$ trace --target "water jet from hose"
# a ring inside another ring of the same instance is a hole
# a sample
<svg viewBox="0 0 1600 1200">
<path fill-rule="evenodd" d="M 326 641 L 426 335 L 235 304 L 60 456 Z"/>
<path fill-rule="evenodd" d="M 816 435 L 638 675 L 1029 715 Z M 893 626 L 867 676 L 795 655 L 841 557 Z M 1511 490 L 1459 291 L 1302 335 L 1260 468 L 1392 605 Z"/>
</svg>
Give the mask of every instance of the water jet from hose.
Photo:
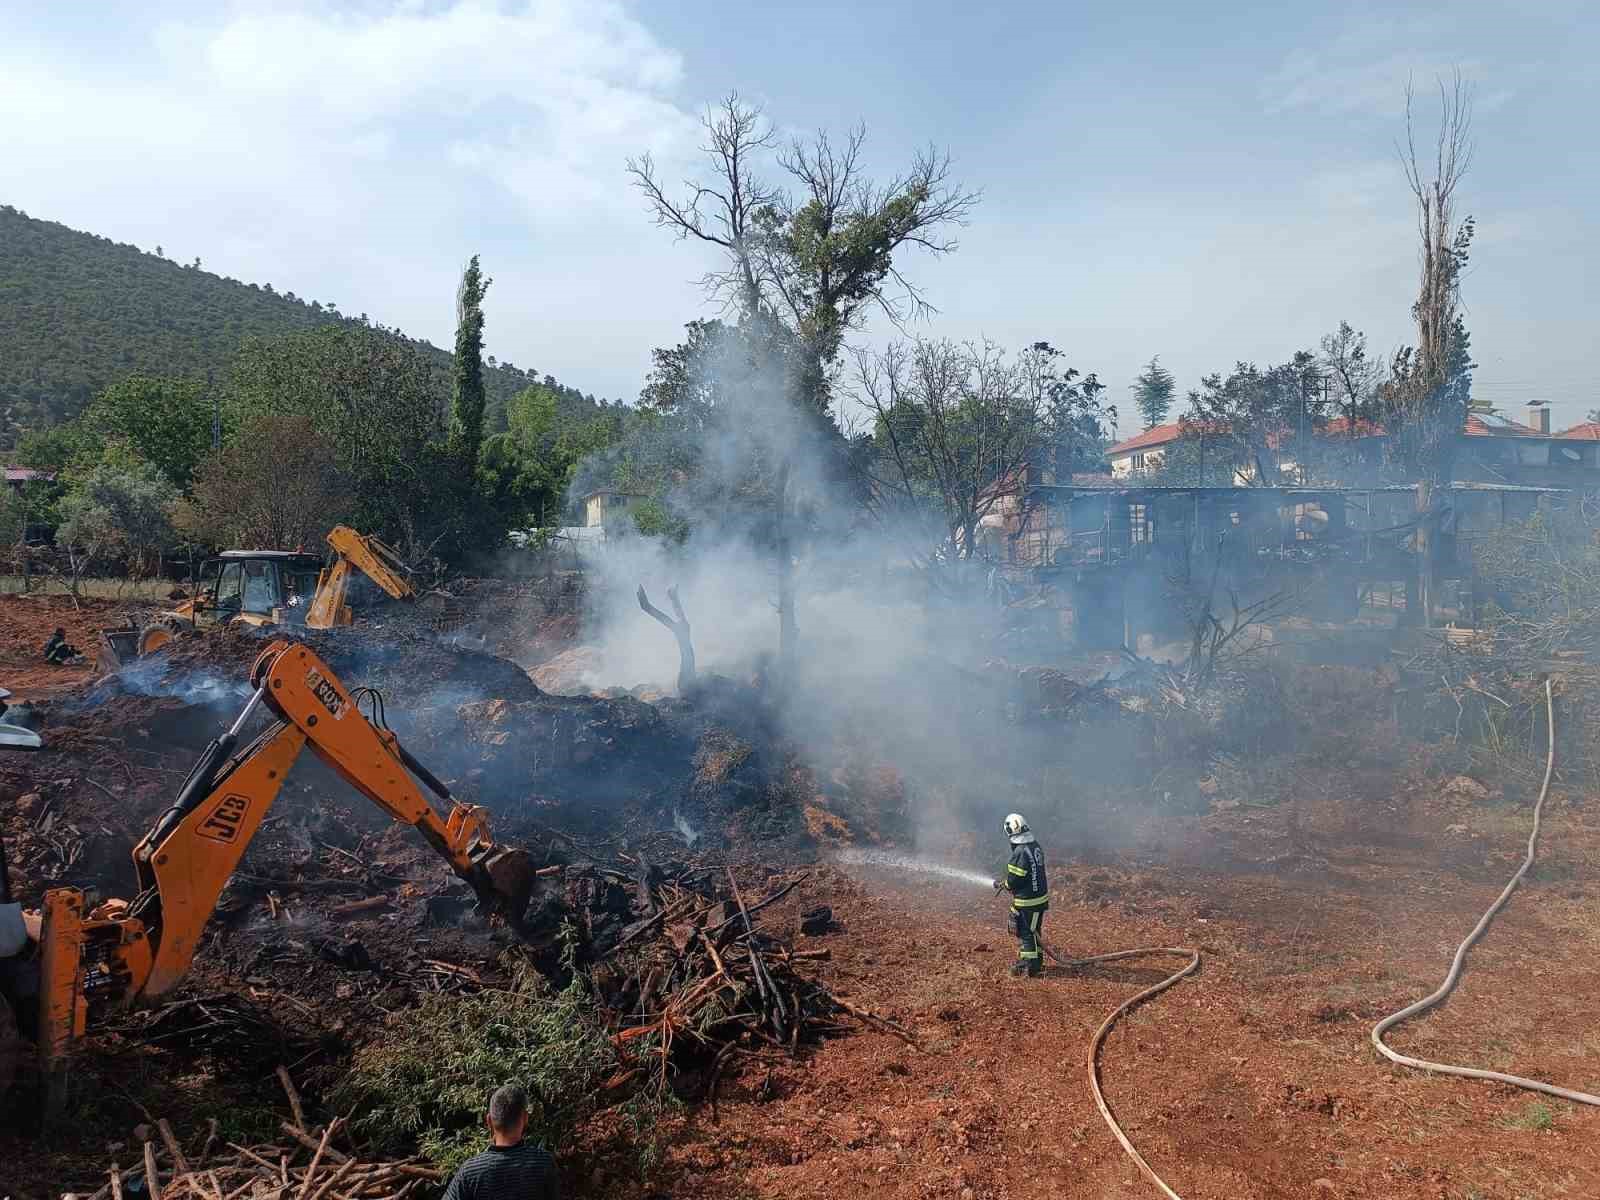
<svg viewBox="0 0 1600 1200">
<path fill-rule="evenodd" d="M 901 870 L 932 874 L 985 888 L 991 887 L 993 879 L 982 874 L 930 860 L 893 852 L 852 848 L 840 850 L 836 857 L 839 862 L 848 865 L 886 866 Z"/>
</svg>

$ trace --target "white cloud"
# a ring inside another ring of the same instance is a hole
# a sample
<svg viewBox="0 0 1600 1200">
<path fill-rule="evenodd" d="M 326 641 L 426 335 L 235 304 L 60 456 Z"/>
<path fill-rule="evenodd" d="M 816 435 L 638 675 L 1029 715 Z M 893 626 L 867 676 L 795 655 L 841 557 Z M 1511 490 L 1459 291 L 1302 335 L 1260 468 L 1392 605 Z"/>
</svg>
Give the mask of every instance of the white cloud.
<svg viewBox="0 0 1600 1200">
<path fill-rule="evenodd" d="M 1326 43 L 1290 51 L 1279 67 L 1264 78 L 1259 91 L 1264 105 L 1272 112 L 1307 110 L 1327 115 L 1363 115 L 1392 118 L 1403 114 L 1408 80 L 1422 93 L 1457 69 L 1469 80 L 1494 80 L 1495 87 L 1479 102 L 1495 109 L 1505 103 L 1514 89 L 1507 69 L 1498 66 L 1492 74 L 1485 62 L 1452 46 L 1460 30 L 1433 17 L 1383 18 L 1354 23 Z"/>
<path fill-rule="evenodd" d="M 696 118 L 677 102 L 683 60 L 622 7 L 607 0 L 455 1 L 442 4 L 288 5 L 248 1 L 149 25 L 114 64 L 16 42 L 0 50 L 0 197 L 33 213 L 186 259 L 199 253 L 208 269 L 342 304 L 435 340 L 450 336 L 452 275 L 467 254 L 496 245 L 500 331 L 527 330 L 537 344 L 495 346 L 501 355 L 561 373 L 546 347 L 542 306 L 557 306 L 565 280 L 538 272 L 573 272 L 575 258 L 588 255 L 587 273 L 627 290 L 626 276 L 657 251 L 674 266 L 630 299 L 661 304 L 672 324 L 693 312 L 670 299 L 668 279 L 691 279 L 698 265 L 656 233 L 622 173 L 625 157 L 649 150 L 673 170 L 695 144 Z M 578 384 L 618 392 L 633 369 Z M 572 314 L 552 311 L 551 329 Z"/>
</svg>

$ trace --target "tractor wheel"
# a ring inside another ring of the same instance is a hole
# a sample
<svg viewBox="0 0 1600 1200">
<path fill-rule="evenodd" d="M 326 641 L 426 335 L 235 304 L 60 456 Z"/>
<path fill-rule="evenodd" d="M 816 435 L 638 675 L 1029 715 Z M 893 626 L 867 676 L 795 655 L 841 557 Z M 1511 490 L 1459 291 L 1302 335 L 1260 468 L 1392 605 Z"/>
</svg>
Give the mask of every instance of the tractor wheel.
<svg viewBox="0 0 1600 1200">
<path fill-rule="evenodd" d="M 162 619 L 148 626 L 141 632 L 138 645 L 138 653 L 140 657 L 156 652 L 187 631 L 183 623 L 172 619 Z"/>
</svg>

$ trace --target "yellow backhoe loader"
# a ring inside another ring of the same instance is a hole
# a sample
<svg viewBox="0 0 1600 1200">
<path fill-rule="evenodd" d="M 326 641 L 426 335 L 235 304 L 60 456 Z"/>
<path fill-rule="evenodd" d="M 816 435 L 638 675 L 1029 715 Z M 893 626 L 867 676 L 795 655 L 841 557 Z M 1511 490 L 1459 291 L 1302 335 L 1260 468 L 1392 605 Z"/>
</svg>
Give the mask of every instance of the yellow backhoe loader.
<svg viewBox="0 0 1600 1200">
<path fill-rule="evenodd" d="M 484 911 L 518 928 L 531 894 L 535 874 L 526 851 L 494 843 L 484 808 L 458 803 L 442 783 L 406 751 L 383 720 L 381 703 L 369 721 L 348 689 L 308 646 L 280 639 L 261 653 L 250 672 L 254 693 L 230 729 L 206 748 L 171 805 L 133 849 L 139 892 L 131 900 L 107 899 L 91 908 L 81 890 L 60 887 L 45 892 L 37 909 L 26 909 L 13 897 L 0 848 L 0 1096 L 8 1090 L 17 1068 L 36 1053 L 47 1085 L 60 1079 L 60 1066 L 73 1044 L 107 1014 L 164 994 L 183 979 L 223 889 L 279 793 L 287 774 L 306 747 L 391 818 L 416 830 L 474 890 Z M 251 715 L 264 709 L 274 720 L 243 747 L 238 744 Z M 423 793 L 424 786 L 450 808 L 442 817 Z"/>
<path fill-rule="evenodd" d="M 113 673 L 134 659 L 154 652 L 181 634 L 229 626 L 299 625 L 319 629 L 350 625 L 354 619 L 348 598 L 352 580 L 363 574 L 395 600 L 416 601 L 417 594 L 407 577 L 409 570 L 398 554 L 379 539 L 340 525 L 326 536 L 332 560 L 326 567 L 318 556 L 302 552 L 228 550 L 203 564 L 192 597 L 145 624 L 101 631 L 97 663 L 102 673 Z"/>
</svg>

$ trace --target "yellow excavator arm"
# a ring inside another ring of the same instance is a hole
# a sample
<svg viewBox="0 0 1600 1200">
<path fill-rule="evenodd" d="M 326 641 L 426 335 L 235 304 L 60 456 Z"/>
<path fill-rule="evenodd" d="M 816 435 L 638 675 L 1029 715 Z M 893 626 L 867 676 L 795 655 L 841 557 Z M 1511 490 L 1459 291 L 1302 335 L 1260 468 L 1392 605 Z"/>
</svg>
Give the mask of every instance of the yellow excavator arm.
<svg viewBox="0 0 1600 1200">
<path fill-rule="evenodd" d="M 413 826 L 472 887 L 486 911 L 518 926 L 532 890 L 533 872 L 526 851 L 496 845 L 489 835 L 486 810 L 454 801 L 447 788 L 409 754 L 385 725 L 368 720 L 350 693 L 321 658 L 299 643 L 276 641 L 261 654 L 251 672 L 256 691 L 231 728 L 207 748 L 177 796 L 132 853 L 141 891 L 132 901 L 110 900 L 87 912 L 81 891 L 58 888 L 45 894 L 40 947 L 39 1049 L 47 1071 L 85 1031 L 93 1012 L 123 1006 L 169 991 L 185 975 L 222 891 L 279 792 L 289 770 L 306 747 L 397 822 Z M 242 748 L 238 742 L 250 716 L 263 706 L 278 719 Z M 423 793 L 418 781 L 451 807 L 442 818 Z"/>
<path fill-rule="evenodd" d="M 414 599 L 416 594 L 406 577 L 407 568 L 398 553 L 374 536 L 361 534 L 340 524 L 327 535 L 327 542 L 334 554 L 334 563 L 319 574 L 317 590 L 307 611 L 306 626 L 321 629 L 352 624 L 352 615 L 346 599 L 351 578 L 356 571 L 364 573 L 394 599 Z"/>
</svg>

